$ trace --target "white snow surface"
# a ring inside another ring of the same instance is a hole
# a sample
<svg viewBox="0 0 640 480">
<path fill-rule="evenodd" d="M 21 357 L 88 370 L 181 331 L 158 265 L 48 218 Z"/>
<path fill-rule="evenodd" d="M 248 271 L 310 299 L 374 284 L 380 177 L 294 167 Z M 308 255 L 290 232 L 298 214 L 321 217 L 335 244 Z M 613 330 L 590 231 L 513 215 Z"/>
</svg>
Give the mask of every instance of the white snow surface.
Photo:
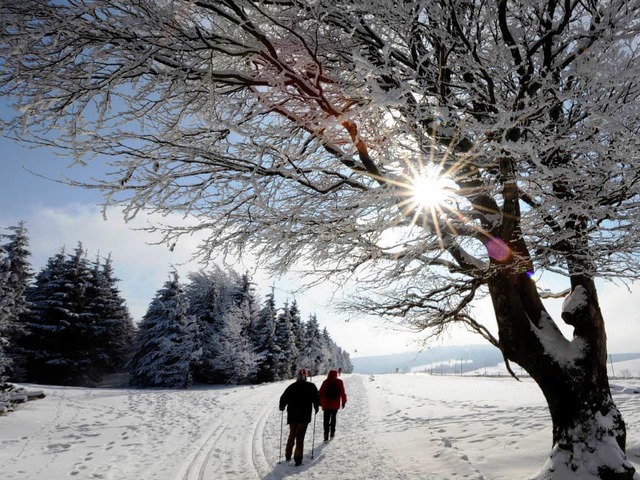
<svg viewBox="0 0 640 480">
<path fill-rule="evenodd" d="M 313 441 L 313 422 L 307 432 L 303 465 L 298 467 L 279 462 L 281 417 L 277 407 L 280 394 L 290 382 L 250 386 L 217 387 L 201 386 L 187 390 L 145 389 L 98 389 L 38 386 L 48 397 L 20 405 L 15 412 L 0 417 L 0 475 L 3 480 L 69 479 L 158 480 L 277 480 L 290 478 L 328 480 L 418 479 L 429 480 L 463 479 L 480 480 L 509 480 L 530 478 L 544 465 L 551 448 L 551 425 L 545 402 L 536 384 L 526 377 L 521 383 L 506 377 L 437 376 L 414 374 L 342 375 L 349 399 L 345 409 L 339 411 L 336 438 L 327 444 L 322 442 L 322 413 L 317 416 Z M 611 381 L 614 398 L 628 425 L 627 455 L 640 471 L 640 399 L 638 378 Z M 319 386 L 322 377 L 312 379 Z"/>
</svg>

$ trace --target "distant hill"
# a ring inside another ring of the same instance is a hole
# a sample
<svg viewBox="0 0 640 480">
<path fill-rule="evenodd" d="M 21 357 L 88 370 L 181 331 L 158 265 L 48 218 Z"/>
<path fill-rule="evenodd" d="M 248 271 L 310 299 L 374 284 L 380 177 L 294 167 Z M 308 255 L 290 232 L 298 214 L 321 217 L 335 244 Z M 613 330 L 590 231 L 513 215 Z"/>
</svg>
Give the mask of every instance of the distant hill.
<svg viewBox="0 0 640 480">
<path fill-rule="evenodd" d="M 351 358 L 355 373 L 362 373 L 366 374 L 378 373 L 410 372 L 418 366 L 441 374 L 460 372 L 460 364 L 463 364 L 463 372 L 475 370 L 484 366 L 493 366 L 503 361 L 501 353 L 494 347 L 490 345 L 470 345 L 466 346 L 447 346 L 433 347 L 426 350 L 378 356 L 359 357 Z"/>
<path fill-rule="evenodd" d="M 425 350 L 378 356 L 356 357 L 351 359 L 355 373 L 372 374 L 419 371 L 437 374 L 457 374 L 475 371 L 480 374 L 494 372 L 499 365 L 503 369 L 504 360 L 499 350 L 490 345 L 467 345 L 465 346 L 445 346 L 433 347 Z M 640 353 L 625 353 L 623 354 L 611 354 L 610 362 L 621 362 L 640 358 Z"/>
</svg>

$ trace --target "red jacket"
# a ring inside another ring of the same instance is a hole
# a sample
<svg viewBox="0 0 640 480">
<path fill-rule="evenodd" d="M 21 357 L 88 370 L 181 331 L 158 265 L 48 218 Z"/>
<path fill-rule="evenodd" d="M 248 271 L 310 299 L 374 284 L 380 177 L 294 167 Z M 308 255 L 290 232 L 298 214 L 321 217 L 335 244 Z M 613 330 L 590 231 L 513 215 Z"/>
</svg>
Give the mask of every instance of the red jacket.
<svg viewBox="0 0 640 480">
<path fill-rule="evenodd" d="M 324 410 L 337 410 L 347 402 L 347 398 L 343 382 L 342 380 L 338 378 L 338 374 L 337 370 L 330 370 L 327 379 L 324 380 L 319 390 L 320 396 L 320 404 Z M 338 388 L 339 392 L 339 397 L 335 399 L 330 399 L 326 397 L 327 389 L 330 383 L 335 384 Z"/>
</svg>

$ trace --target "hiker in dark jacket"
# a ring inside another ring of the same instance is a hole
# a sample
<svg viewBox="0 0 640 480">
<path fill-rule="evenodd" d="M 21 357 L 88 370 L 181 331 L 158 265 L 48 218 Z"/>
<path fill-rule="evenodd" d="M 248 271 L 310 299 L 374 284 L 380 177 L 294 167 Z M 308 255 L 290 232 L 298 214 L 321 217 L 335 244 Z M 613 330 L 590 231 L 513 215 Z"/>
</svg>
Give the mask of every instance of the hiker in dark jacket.
<svg viewBox="0 0 640 480">
<path fill-rule="evenodd" d="M 329 436 L 333 439 L 335 435 L 337 412 L 341 407 L 344 408 L 347 402 L 347 398 L 343 382 L 338 376 L 338 370 L 330 370 L 327 378 L 323 382 L 320 389 L 320 405 L 322 406 L 324 414 L 324 439 L 325 443 L 329 440 Z"/>
<path fill-rule="evenodd" d="M 289 461 L 293 455 L 296 466 L 300 465 L 302 461 L 305 435 L 308 425 L 311 421 L 312 407 L 317 415 L 320 400 L 318 390 L 315 384 L 306 381 L 307 377 L 307 373 L 305 369 L 301 369 L 298 373 L 296 382 L 288 386 L 280 398 L 279 407 L 280 411 L 284 411 L 285 407 L 287 408 L 287 423 L 289 426 L 289 434 L 286 445 L 285 452 L 285 459 Z M 292 451 L 295 443 L 295 452 Z"/>
</svg>

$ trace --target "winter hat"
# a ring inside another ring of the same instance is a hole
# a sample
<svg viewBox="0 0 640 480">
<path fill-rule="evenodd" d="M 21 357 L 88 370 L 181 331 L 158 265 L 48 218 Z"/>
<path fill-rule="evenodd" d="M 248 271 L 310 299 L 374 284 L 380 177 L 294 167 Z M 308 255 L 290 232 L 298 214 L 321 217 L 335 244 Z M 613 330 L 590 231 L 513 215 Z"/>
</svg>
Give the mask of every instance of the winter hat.
<svg viewBox="0 0 640 480">
<path fill-rule="evenodd" d="M 298 371 L 297 378 L 299 380 L 306 380 L 307 376 L 307 370 L 304 368 L 303 368 Z"/>
</svg>

